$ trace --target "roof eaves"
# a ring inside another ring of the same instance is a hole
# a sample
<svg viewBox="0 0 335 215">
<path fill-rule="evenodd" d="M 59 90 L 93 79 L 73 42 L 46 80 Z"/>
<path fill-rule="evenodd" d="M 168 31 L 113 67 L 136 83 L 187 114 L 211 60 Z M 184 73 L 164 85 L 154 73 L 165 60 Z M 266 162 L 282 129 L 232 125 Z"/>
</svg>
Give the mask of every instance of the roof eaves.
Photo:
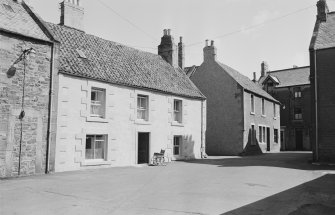
<svg viewBox="0 0 335 215">
<path fill-rule="evenodd" d="M 202 95 L 202 97 L 200 96 L 192 96 L 180 94 L 170 92 L 162 90 L 155 89 L 153 88 L 137 86 L 123 83 L 119 83 L 105 80 L 100 79 L 86 76 L 73 74 L 62 69 L 60 69 L 59 72 L 60 73 L 70 76 L 81 78 L 85 78 L 89 79 L 94 80 L 105 83 L 114 84 L 120 86 L 124 86 L 132 88 L 149 90 L 150 91 L 163 93 L 171 95 L 178 96 L 186 98 L 190 98 L 200 100 L 205 100 L 207 99 L 199 90 L 200 95 Z"/>
</svg>

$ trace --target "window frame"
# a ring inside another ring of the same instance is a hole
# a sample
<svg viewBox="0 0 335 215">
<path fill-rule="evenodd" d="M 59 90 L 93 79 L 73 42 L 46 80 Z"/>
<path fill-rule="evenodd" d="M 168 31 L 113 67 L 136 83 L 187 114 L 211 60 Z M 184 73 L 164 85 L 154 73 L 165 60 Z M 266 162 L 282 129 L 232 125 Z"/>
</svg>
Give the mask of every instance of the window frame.
<svg viewBox="0 0 335 215">
<path fill-rule="evenodd" d="M 106 89 L 95 87 L 91 87 L 91 90 L 90 95 L 91 93 L 90 102 L 90 117 L 95 118 L 105 119 L 106 117 Z M 92 97 L 92 93 L 95 92 L 96 92 L 96 98 L 99 98 L 99 93 L 102 95 L 100 101 L 99 99 L 93 100 Z M 97 107 L 98 107 L 98 114 L 94 113 L 94 106 Z"/>
<path fill-rule="evenodd" d="M 277 117 L 277 107 L 276 103 L 273 103 L 273 113 L 275 120 Z"/>
<path fill-rule="evenodd" d="M 174 99 L 173 102 L 173 121 L 181 124 L 183 121 L 183 101 L 179 99 Z M 179 110 L 175 109 L 178 107 L 181 109 Z"/>
<path fill-rule="evenodd" d="M 136 102 L 137 104 L 137 120 L 149 121 L 149 96 L 147 95 L 139 94 L 138 93 Z M 139 98 L 141 102 L 144 98 L 145 103 L 145 107 L 141 106 L 142 104 L 142 102 L 139 103 Z M 143 116 L 143 112 L 144 114 L 144 119 Z M 140 119 L 139 116 L 139 115 L 141 115 Z M 142 112 L 141 113 L 141 114 L 138 113 Z"/>
<path fill-rule="evenodd" d="M 278 133 L 279 129 L 274 128 L 274 143 L 280 143 L 278 142 L 279 140 L 279 134 Z"/>
<path fill-rule="evenodd" d="M 173 138 L 173 155 L 176 156 L 180 156 L 181 154 L 182 137 L 181 135 L 175 135 Z M 174 150 L 178 149 L 178 154 L 174 153 L 177 152 Z M 176 141 L 177 139 L 178 141 Z M 178 144 L 176 143 L 178 142 Z"/>
<path fill-rule="evenodd" d="M 251 114 L 255 114 L 255 97 L 252 93 L 250 98 L 251 100 L 251 104 L 250 102 L 251 106 Z"/>
<path fill-rule="evenodd" d="M 294 120 L 303 120 L 303 112 L 301 107 L 295 107 L 294 110 Z M 299 112 L 301 113 L 297 113 L 297 110 L 301 110 Z"/>
<path fill-rule="evenodd" d="M 85 151 L 84 160 L 87 161 L 106 161 L 107 159 L 107 147 L 108 135 L 106 134 L 87 134 L 86 137 L 85 147 Z M 93 150 L 93 158 L 87 158 L 87 141 L 88 137 L 93 137 L 92 148 L 91 150 Z M 95 155 L 97 149 L 96 146 L 97 142 L 103 142 L 102 145 L 102 158 L 96 158 Z M 103 139 L 101 140 L 97 140 L 97 136 L 102 136 Z"/>
<path fill-rule="evenodd" d="M 266 116 L 265 111 L 265 100 L 266 99 L 262 98 L 261 103 L 261 112 L 262 116 Z"/>
</svg>

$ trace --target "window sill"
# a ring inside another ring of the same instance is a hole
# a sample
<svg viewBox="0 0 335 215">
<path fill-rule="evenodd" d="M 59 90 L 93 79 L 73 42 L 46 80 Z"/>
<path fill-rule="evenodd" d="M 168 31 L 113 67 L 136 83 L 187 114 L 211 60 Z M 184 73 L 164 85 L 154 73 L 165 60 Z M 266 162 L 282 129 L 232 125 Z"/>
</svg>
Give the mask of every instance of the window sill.
<svg viewBox="0 0 335 215">
<path fill-rule="evenodd" d="M 82 166 L 98 166 L 107 165 L 111 165 L 112 163 L 110 161 L 98 160 L 86 160 L 82 162 Z"/>
<path fill-rule="evenodd" d="M 266 115 L 260 115 L 264 118 L 266 118 Z"/>
<path fill-rule="evenodd" d="M 250 112 L 250 115 L 255 115 L 255 112 Z"/>
<path fill-rule="evenodd" d="M 135 124 L 144 125 L 151 125 L 151 122 L 149 121 L 138 119 L 136 119 L 135 122 Z"/>
<path fill-rule="evenodd" d="M 108 120 L 104 118 L 97 117 L 93 117 L 89 116 L 90 117 L 86 117 L 86 121 L 89 122 L 95 122 L 104 123 L 108 123 Z"/>
<path fill-rule="evenodd" d="M 275 120 L 277 120 L 277 117 L 272 118 Z"/>
<path fill-rule="evenodd" d="M 184 127 L 184 124 L 182 123 L 176 122 L 178 121 L 175 121 L 171 122 L 172 127 L 173 126 Z"/>
</svg>

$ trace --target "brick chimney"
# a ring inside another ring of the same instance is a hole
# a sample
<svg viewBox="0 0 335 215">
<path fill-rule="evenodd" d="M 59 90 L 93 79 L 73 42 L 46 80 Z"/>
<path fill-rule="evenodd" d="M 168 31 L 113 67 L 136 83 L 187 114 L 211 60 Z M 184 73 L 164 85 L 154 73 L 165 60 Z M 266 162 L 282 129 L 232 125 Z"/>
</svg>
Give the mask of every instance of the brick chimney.
<svg viewBox="0 0 335 215">
<path fill-rule="evenodd" d="M 178 48 L 175 44 L 174 42 L 174 38 L 171 35 L 171 30 L 169 29 L 164 29 L 163 33 L 163 37 L 161 38 L 161 42 L 159 46 L 158 47 L 158 55 L 159 55 L 166 61 L 171 65 L 176 68 L 178 68 Z"/>
<path fill-rule="evenodd" d="M 180 42 L 178 44 L 178 64 L 181 69 L 184 69 L 185 61 L 185 53 L 184 44 L 182 40 L 184 38 L 180 37 Z"/>
<path fill-rule="evenodd" d="M 317 3 L 317 20 L 319 20 L 321 22 L 326 22 L 327 20 L 327 13 L 329 13 L 328 5 L 327 4 L 326 0 L 319 0 Z"/>
<path fill-rule="evenodd" d="M 257 72 L 253 72 L 253 80 L 252 80 L 255 84 L 257 82 L 256 73 Z"/>
<path fill-rule="evenodd" d="M 84 15 L 84 9 L 85 8 L 81 7 L 80 2 L 82 0 L 64 0 L 64 1 L 60 3 L 61 13 L 60 21 L 60 25 L 62 25 L 77 29 L 83 31 L 84 31 L 83 21 Z"/>
<path fill-rule="evenodd" d="M 216 61 L 217 59 L 217 50 L 215 46 L 214 47 L 214 42 L 212 39 L 211 44 L 212 45 L 208 45 L 208 40 L 206 40 L 206 42 L 205 46 L 203 50 L 204 54 L 204 62 L 212 61 Z"/>
<path fill-rule="evenodd" d="M 264 60 L 261 65 L 261 77 L 265 77 L 267 75 L 268 69 L 268 65 Z"/>
</svg>

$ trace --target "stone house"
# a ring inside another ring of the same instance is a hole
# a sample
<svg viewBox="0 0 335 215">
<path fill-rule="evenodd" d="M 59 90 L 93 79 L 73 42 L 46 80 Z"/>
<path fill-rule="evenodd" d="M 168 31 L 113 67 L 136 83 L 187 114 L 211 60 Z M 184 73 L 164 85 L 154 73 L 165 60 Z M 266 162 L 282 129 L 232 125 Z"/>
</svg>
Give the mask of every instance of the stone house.
<svg viewBox="0 0 335 215">
<path fill-rule="evenodd" d="M 52 86 L 51 81 L 54 75 L 54 49 L 55 45 L 53 38 L 46 30 L 38 16 L 36 16 L 28 5 L 21 1 L 7 0 L 0 0 L 0 177 L 10 177 L 20 175 L 24 175 L 41 174 L 49 171 L 49 155 L 50 147 L 54 133 L 54 122 L 55 116 L 52 108 L 53 106 L 50 98 Z"/>
<path fill-rule="evenodd" d="M 264 152 L 278 152 L 280 149 L 280 140 L 279 136 L 280 126 L 280 113 L 279 111 L 280 103 L 248 78 L 244 76 L 237 71 L 217 61 L 216 56 L 217 51 L 213 40 L 210 45 L 206 44 L 204 48 L 204 61 L 200 66 L 196 66 L 185 68 L 185 71 L 194 83 L 207 98 L 207 121 L 206 144 L 206 153 L 209 155 L 229 155 L 252 154 Z"/>
<path fill-rule="evenodd" d="M 258 81 L 261 87 L 281 103 L 280 113 L 281 117 L 281 127 L 280 131 L 281 145 L 281 151 L 307 151 L 311 150 L 310 138 L 311 120 L 311 101 L 310 82 L 309 78 L 310 74 L 310 66 L 302 67 L 298 67 L 294 66 L 293 68 L 274 71 L 268 71 L 268 66 L 264 61 L 262 64 L 261 75 Z"/>
<path fill-rule="evenodd" d="M 58 109 L 56 147 L 54 152 L 55 156 L 55 172 L 63 171 L 78 170 L 94 166 L 121 166 L 150 163 L 153 153 L 165 150 L 165 155 L 171 160 L 201 158 L 205 147 L 204 136 L 206 128 L 204 123 L 206 118 L 205 110 L 206 106 L 205 98 L 176 63 L 178 53 L 169 30 L 164 30 L 163 40 L 168 42 L 159 48 L 166 61 L 161 56 L 141 51 L 85 33 L 83 26 L 83 20 L 84 8 L 76 1 L 63 1 L 61 5 L 61 21 L 59 25 L 47 23 L 48 28 L 60 43 L 59 50 L 59 59 L 57 83 L 58 89 Z"/>
<path fill-rule="evenodd" d="M 315 161 L 326 162 L 335 162 L 335 144 L 334 140 L 335 136 L 335 128 L 334 124 L 335 120 L 335 87 L 334 83 L 335 77 L 335 60 L 335 12 L 329 12 L 326 0 L 319 0 L 317 3 L 317 14 L 315 26 L 309 49 L 310 53 L 310 60 L 311 72 L 310 76 L 311 86 L 311 94 L 312 124 L 311 140 L 313 151 Z"/>
</svg>

